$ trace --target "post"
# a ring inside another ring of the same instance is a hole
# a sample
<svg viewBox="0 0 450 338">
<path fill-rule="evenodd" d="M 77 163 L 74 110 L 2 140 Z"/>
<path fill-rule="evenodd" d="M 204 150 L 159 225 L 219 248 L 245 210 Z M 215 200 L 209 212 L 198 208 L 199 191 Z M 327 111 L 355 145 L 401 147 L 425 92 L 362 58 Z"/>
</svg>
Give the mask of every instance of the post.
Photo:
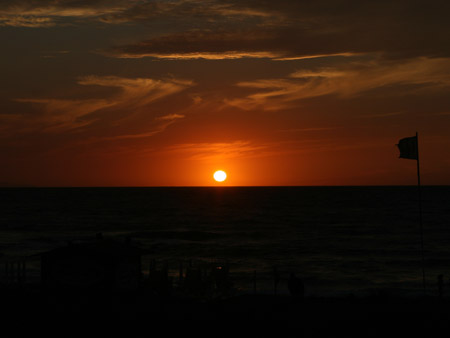
<svg viewBox="0 0 450 338">
<path fill-rule="evenodd" d="M 181 287 L 183 283 L 183 263 L 184 262 L 180 261 L 179 266 L 179 286 Z"/>
<path fill-rule="evenodd" d="M 10 280 L 11 284 L 15 283 L 14 282 L 15 277 L 14 266 L 14 262 L 11 262 L 11 264 L 10 269 L 11 267 Z"/>
<path fill-rule="evenodd" d="M 22 283 L 21 272 L 22 268 L 21 267 L 21 262 L 20 259 L 17 263 L 17 283 L 20 284 Z"/>
<path fill-rule="evenodd" d="M 419 154 L 419 143 L 418 134 L 416 131 L 417 149 L 417 166 L 418 188 L 418 193 L 419 215 L 419 221 L 420 233 L 421 249 L 422 267 L 423 287 L 424 293 L 426 296 L 426 287 L 425 268 L 424 247 L 423 233 L 422 214 L 422 210 L 421 189 L 420 173 Z"/>
<path fill-rule="evenodd" d="M 22 265 L 22 275 L 23 283 L 27 282 L 26 281 L 26 262 L 27 261 L 23 260 Z"/>
<path fill-rule="evenodd" d="M 280 278 L 278 270 L 276 266 L 274 266 L 273 269 L 274 286 L 274 295 L 277 295 L 277 288 L 279 281 L 279 276 Z"/>
<path fill-rule="evenodd" d="M 148 276 L 148 280 L 149 278 L 150 283 L 154 282 L 156 268 L 156 264 L 155 259 L 151 259 L 149 263 Z"/>
</svg>

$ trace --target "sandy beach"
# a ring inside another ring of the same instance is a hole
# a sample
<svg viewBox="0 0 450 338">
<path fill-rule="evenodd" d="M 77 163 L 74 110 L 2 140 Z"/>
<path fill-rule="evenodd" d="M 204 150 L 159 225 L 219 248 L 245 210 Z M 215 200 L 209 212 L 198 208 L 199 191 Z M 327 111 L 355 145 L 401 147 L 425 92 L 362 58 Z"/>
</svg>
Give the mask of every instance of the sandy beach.
<svg viewBox="0 0 450 338">
<path fill-rule="evenodd" d="M 402 336 L 434 332 L 445 333 L 449 326 L 450 300 L 433 297 L 414 298 L 380 297 L 303 298 L 297 299 L 287 295 L 278 295 L 247 294 L 219 299 L 202 299 L 191 297 L 161 297 L 142 290 L 109 293 L 101 291 L 71 290 L 45 290 L 29 287 L 27 288 L 2 288 L 3 321 L 17 333 L 29 330 L 29 326 L 19 323 L 34 323 L 32 327 L 45 327 L 49 330 L 62 326 L 76 331 L 95 328 L 115 332 L 127 332 L 127 336 L 148 336 L 155 328 L 164 327 L 167 331 L 179 334 L 198 331 L 198 335 L 221 335 L 227 332 L 237 335 L 248 333 L 258 334 L 269 333 L 275 336 L 286 334 L 293 336 L 322 337 L 350 336 L 371 337 L 395 334 Z M 212 332 L 206 329 L 212 323 L 218 332 Z"/>
</svg>

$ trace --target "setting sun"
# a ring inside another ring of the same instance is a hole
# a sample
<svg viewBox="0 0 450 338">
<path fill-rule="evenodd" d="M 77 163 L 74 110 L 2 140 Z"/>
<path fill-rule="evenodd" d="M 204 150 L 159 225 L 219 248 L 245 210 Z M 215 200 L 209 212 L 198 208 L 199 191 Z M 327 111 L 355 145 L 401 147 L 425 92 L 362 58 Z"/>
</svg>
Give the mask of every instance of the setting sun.
<svg viewBox="0 0 450 338">
<path fill-rule="evenodd" d="M 226 177 L 227 179 L 227 174 L 223 171 L 221 170 L 219 170 L 215 172 L 213 176 L 214 176 L 214 178 L 217 182 L 221 182 L 225 181 Z"/>
</svg>

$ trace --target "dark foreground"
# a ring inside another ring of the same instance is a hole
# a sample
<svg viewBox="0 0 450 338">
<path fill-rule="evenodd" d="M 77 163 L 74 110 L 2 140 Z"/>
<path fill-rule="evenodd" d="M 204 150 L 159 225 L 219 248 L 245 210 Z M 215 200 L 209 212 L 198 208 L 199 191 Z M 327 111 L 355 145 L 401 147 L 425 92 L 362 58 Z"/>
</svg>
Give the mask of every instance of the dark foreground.
<svg viewBox="0 0 450 338">
<path fill-rule="evenodd" d="M 446 299 L 428 298 L 406 299 L 392 297 L 346 298 L 312 298 L 296 299 L 290 296 L 260 295 L 250 294 L 212 300 L 207 300 L 185 297 L 160 297 L 142 291 L 105 293 L 101 291 L 61 290 L 45 290 L 29 288 L 3 288 L 1 292 L 2 324 L 3 332 L 10 332 L 10 336 L 18 337 L 30 334 L 55 333 L 65 337 L 73 334 L 85 336 L 97 335 L 106 336 L 112 334 L 125 337 L 170 336 L 193 333 L 197 336 L 251 336 L 294 337 L 327 337 L 350 336 L 354 337 L 415 336 L 420 335 L 425 337 L 437 334 L 449 334 L 450 301 Z"/>
</svg>

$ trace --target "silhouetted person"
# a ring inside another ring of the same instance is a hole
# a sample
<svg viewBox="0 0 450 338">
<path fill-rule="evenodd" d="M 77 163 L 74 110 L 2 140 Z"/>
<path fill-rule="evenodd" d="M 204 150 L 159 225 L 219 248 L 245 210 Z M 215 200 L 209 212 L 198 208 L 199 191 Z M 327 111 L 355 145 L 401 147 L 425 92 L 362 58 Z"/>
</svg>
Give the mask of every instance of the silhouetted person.
<svg viewBox="0 0 450 338">
<path fill-rule="evenodd" d="M 277 288 L 280 280 L 280 275 L 276 266 L 275 268 L 274 266 L 273 270 L 274 286 L 274 293 L 276 296 L 277 292 Z"/>
<path fill-rule="evenodd" d="M 303 298 L 304 296 L 304 284 L 302 280 L 300 278 L 296 277 L 294 273 L 291 273 L 289 278 L 288 281 L 288 287 L 290 294 L 294 297 L 299 298 Z"/>
<path fill-rule="evenodd" d="M 438 276 L 438 290 L 439 298 L 443 298 L 444 288 L 443 275 L 441 274 L 439 275 Z"/>
</svg>

